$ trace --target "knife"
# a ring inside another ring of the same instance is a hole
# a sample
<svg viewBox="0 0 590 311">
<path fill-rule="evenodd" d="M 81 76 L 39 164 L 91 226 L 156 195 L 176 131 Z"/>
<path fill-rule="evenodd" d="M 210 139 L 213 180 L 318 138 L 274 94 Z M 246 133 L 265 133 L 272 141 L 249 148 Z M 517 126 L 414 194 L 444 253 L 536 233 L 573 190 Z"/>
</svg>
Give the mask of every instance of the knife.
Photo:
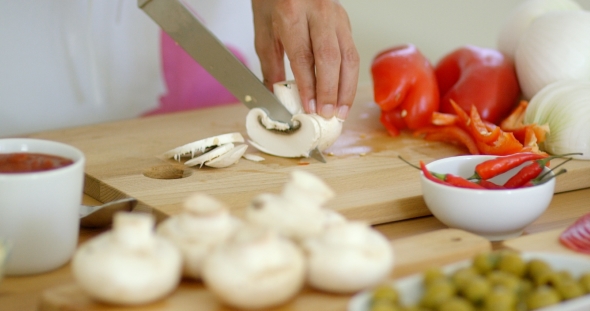
<svg viewBox="0 0 590 311">
<path fill-rule="evenodd" d="M 138 6 L 154 20 L 173 40 L 218 81 L 228 89 L 233 95 L 250 109 L 255 108 L 264 108 L 273 120 L 284 122 L 292 126 L 292 114 L 278 99 L 273 93 L 269 91 L 255 75 L 232 53 L 225 46 L 214 34 L 209 31 L 187 7 L 179 0 L 138 0 Z M 324 163 L 327 161 L 316 147 L 309 155 L 315 159 Z"/>
</svg>

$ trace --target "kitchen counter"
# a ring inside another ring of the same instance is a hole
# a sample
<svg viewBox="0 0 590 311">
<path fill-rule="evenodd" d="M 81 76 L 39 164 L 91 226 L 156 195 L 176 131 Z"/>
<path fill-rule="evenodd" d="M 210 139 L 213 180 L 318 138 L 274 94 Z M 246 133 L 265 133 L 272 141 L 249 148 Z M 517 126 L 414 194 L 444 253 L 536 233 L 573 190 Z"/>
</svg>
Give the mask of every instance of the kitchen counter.
<svg viewBox="0 0 590 311">
<path fill-rule="evenodd" d="M 38 310 L 42 293 L 49 289 L 72 283 L 73 279 L 68 265 L 51 272 L 32 276 L 16 277 L 6 277 L 0 284 L 0 311 L 29 311 Z M 549 208 L 540 218 L 526 228 L 524 234 L 520 239 L 553 230 L 563 229 L 589 210 L 590 188 L 556 194 Z M 438 231 L 447 227 L 431 216 L 416 218 L 374 226 L 392 241 L 399 240 L 421 234 Z M 317 293 L 315 299 L 307 301 L 303 304 L 308 307 L 317 306 L 322 306 L 323 310 L 344 310 L 349 296 L 339 296 Z M 101 230 L 80 230 L 80 243 L 102 232 Z M 543 250 L 546 242 L 547 247 L 556 241 L 538 241 L 537 250 Z M 299 307 L 289 304 L 276 310 L 297 310 Z M 84 202 L 90 204 L 99 203 L 85 195 Z M 506 247 L 503 243 L 495 242 L 492 247 L 497 249 Z M 407 275 L 402 271 L 394 270 L 397 275 Z M 127 310 L 124 308 L 119 308 L 115 310 Z M 52 310 L 47 307 L 43 310 Z M 230 310 L 223 307 L 221 310 Z M 300 305 L 299 309 L 304 310 Z"/>
<path fill-rule="evenodd" d="M 341 139 L 328 157 L 328 164 L 312 163 L 307 159 L 283 159 L 270 157 L 262 164 L 241 160 L 238 164 L 226 169 L 191 169 L 192 176 L 183 180 L 166 182 L 164 187 L 158 180 L 145 180 L 141 171 L 147 167 L 169 163 L 153 156 L 169 149 L 200 138 L 238 130 L 244 133 L 243 124 L 246 110 L 240 104 L 151 118 L 139 119 L 31 134 L 30 137 L 58 140 L 78 146 L 87 156 L 87 173 L 84 202 L 91 205 L 125 196 L 133 196 L 139 199 L 138 209 L 153 211 L 161 219 L 178 211 L 183 198 L 190 192 L 182 183 L 192 183 L 225 199 L 232 205 L 241 205 L 264 187 L 265 191 L 278 191 L 283 183 L 278 183 L 293 167 L 305 169 L 318 174 L 336 189 L 336 198 L 328 207 L 338 210 L 350 219 L 358 219 L 370 222 L 391 241 L 396 251 L 396 264 L 391 279 L 417 272 L 427 265 L 441 265 L 467 258 L 483 250 L 509 248 L 528 251 L 519 240 L 530 237 L 534 244 L 534 249 L 572 253 L 557 243 L 556 235 L 589 210 L 590 194 L 589 161 L 573 161 L 566 178 L 558 178 L 555 195 L 548 210 L 526 229 L 523 236 L 509 241 L 491 243 L 481 237 L 450 229 L 430 215 L 421 197 L 418 175 L 415 170 L 396 160 L 397 154 L 413 161 L 431 159 L 458 154 L 457 149 L 440 143 L 426 143 L 410 137 L 392 138 L 387 136 L 378 122 L 378 110 L 371 102 L 370 88 L 360 87 L 351 115 Z M 128 310 L 94 303 L 82 294 L 74 282 L 68 265 L 51 272 L 32 276 L 7 277 L 0 282 L 0 310 L 30 311 L 35 310 Z M 183 282 L 180 289 L 161 303 L 147 306 L 141 310 L 183 310 L 182 305 L 193 311 L 198 303 L 200 310 L 232 310 L 219 304 L 200 282 Z M 350 296 L 327 294 L 305 288 L 297 298 L 276 310 L 344 310 Z M 255 177 L 258 183 L 242 189 L 240 181 L 234 176 Z M 102 230 L 80 230 L 80 244 L 98 234 Z M 231 186 L 220 187 L 217 183 L 219 179 Z"/>
</svg>

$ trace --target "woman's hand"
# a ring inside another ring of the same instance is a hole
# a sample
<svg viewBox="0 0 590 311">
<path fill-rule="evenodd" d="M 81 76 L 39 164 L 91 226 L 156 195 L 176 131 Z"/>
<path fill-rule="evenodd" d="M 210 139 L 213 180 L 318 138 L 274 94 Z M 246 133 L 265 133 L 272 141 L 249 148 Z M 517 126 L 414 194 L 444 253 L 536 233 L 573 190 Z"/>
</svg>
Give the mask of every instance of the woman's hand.
<svg viewBox="0 0 590 311">
<path fill-rule="evenodd" d="M 298 86 L 304 110 L 308 113 L 317 113 L 326 118 L 337 117 L 344 120 L 347 115 L 355 97 L 358 80 L 359 56 L 353 41 L 349 19 L 345 10 L 337 0 L 252 0 L 255 34 L 255 47 L 260 60 L 265 85 L 271 90 L 273 83 L 285 81 L 284 54 L 288 57 L 294 77 Z"/>
</svg>

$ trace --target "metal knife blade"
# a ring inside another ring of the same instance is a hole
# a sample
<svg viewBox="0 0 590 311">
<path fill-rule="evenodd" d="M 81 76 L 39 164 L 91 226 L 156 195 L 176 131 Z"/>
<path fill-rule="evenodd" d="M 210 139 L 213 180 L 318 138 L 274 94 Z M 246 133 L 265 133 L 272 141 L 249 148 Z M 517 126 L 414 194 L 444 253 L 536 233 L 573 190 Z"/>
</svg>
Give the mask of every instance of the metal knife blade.
<svg viewBox="0 0 590 311">
<path fill-rule="evenodd" d="M 138 7 L 148 14 L 169 36 L 218 81 L 228 89 L 233 95 L 250 109 L 255 108 L 261 108 L 266 109 L 270 117 L 274 120 L 284 122 L 292 126 L 292 114 L 278 99 L 273 93 L 269 91 L 255 75 L 212 33 L 208 30 L 188 8 L 179 0 L 138 0 Z M 310 152 L 310 156 L 322 162 L 327 162 L 318 149 Z"/>
</svg>

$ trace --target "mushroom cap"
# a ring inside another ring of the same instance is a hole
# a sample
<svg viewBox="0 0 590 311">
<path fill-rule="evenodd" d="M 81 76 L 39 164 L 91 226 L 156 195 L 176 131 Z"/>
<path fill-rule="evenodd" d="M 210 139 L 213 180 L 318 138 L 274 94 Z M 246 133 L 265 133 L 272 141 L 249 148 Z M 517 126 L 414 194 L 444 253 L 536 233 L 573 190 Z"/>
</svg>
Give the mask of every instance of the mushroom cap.
<svg viewBox="0 0 590 311">
<path fill-rule="evenodd" d="M 302 204 L 313 205 L 320 207 L 335 196 L 334 191 L 321 179 L 315 175 L 306 171 L 300 170 L 295 170 L 290 173 L 290 177 L 287 183 L 284 185 L 282 193 L 283 197 L 295 202 L 301 202 Z"/>
<path fill-rule="evenodd" d="M 323 228 L 324 224 L 325 212 L 319 206 L 311 205 L 302 205 L 298 202 L 280 195 L 262 193 L 254 198 L 246 210 L 246 219 L 249 223 L 266 228 L 270 228 L 277 231 L 284 236 L 298 241 L 319 234 Z"/>
<path fill-rule="evenodd" d="M 246 226 L 225 243 L 218 245 L 206 259 L 203 269 L 203 279 L 207 287 L 226 304 L 236 307 L 246 309 L 268 308 L 282 304 L 296 295 L 303 286 L 305 279 L 305 264 L 304 257 L 300 249 L 291 241 L 279 235 L 274 231 L 258 227 Z"/>
<path fill-rule="evenodd" d="M 142 236 L 137 243 L 129 243 L 130 236 L 133 232 L 129 222 L 130 218 L 126 216 L 122 219 L 118 214 L 113 229 L 104 233 L 88 241 L 79 247 L 73 257 L 71 265 L 74 278 L 83 290 L 93 298 L 107 303 L 125 305 L 137 305 L 152 302 L 164 297 L 173 291 L 180 282 L 182 263 L 180 251 L 170 242 L 163 238 L 154 235 L 152 227 L 146 227 L 144 222 L 140 218 L 148 215 L 146 214 L 137 219 L 141 226 L 135 227 L 137 236 Z M 148 239 L 145 238 L 146 232 L 141 231 L 147 228 L 149 230 Z"/>
<path fill-rule="evenodd" d="M 185 200 L 183 212 L 169 217 L 158 225 L 157 230 L 157 234 L 166 238 L 179 248 L 183 257 L 183 275 L 196 279 L 200 278 L 204 259 L 215 245 L 222 243 L 232 235 L 241 223 L 241 221 L 231 215 L 225 205 L 213 197 L 202 193 L 195 193 Z"/>
<path fill-rule="evenodd" d="M 392 246 L 384 236 L 366 224 L 352 221 L 353 222 L 336 222 L 326 228 L 322 235 L 308 239 L 302 244 L 308 255 L 308 268 L 307 275 L 309 284 L 313 287 L 325 291 L 337 293 L 352 293 L 375 285 L 383 281 L 390 274 L 394 261 L 394 254 Z"/>
</svg>

